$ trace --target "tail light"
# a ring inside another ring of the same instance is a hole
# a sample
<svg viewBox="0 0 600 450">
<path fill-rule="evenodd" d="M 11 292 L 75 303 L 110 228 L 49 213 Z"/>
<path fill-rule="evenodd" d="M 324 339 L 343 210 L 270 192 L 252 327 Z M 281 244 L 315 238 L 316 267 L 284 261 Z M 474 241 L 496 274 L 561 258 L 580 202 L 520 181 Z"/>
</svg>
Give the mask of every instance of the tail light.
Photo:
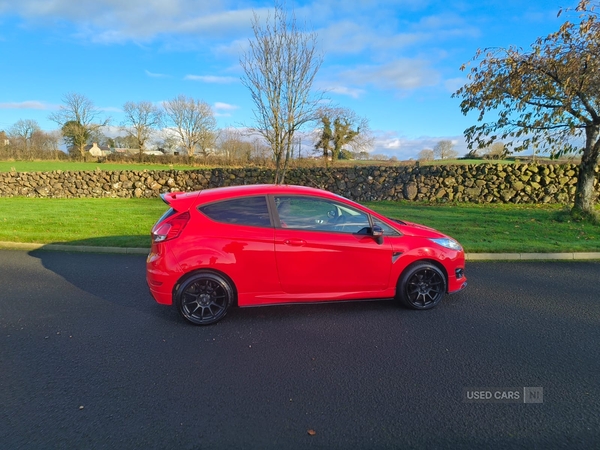
<svg viewBox="0 0 600 450">
<path fill-rule="evenodd" d="M 152 232 L 152 238 L 154 242 L 163 242 L 168 240 L 177 238 L 185 227 L 191 217 L 188 211 L 180 214 L 172 216 L 160 223 L 156 225 Z"/>
</svg>

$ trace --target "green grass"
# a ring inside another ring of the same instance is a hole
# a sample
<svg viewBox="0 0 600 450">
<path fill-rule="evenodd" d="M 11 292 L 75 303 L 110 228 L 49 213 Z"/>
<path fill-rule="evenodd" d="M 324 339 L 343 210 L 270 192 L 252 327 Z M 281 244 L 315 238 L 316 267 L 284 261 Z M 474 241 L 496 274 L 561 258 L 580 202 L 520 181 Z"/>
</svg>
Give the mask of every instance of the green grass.
<svg viewBox="0 0 600 450">
<path fill-rule="evenodd" d="M 385 215 L 430 226 L 457 239 L 468 252 L 600 252 L 600 225 L 594 225 L 588 222 L 574 222 L 565 207 L 557 205 L 509 205 L 501 204 L 479 205 L 472 204 L 442 205 L 419 204 L 404 202 L 371 202 L 366 205 Z"/>
<path fill-rule="evenodd" d="M 513 160 L 495 160 L 473 159 L 446 159 L 444 160 L 437 160 L 421 162 L 420 165 L 462 165 L 493 164 L 491 165 L 500 164 L 513 164 L 516 162 Z"/>
<path fill-rule="evenodd" d="M 55 199 L 33 198 L 1 198 L 0 203 L 0 241 L 34 243 L 63 243 L 77 245 L 128 247 L 150 247 L 149 233 L 152 226 L 168 207 L 159 199 Z"/>
<path fill-rule="evenodd" d="M 600 225 L 573 221 L 563 207 L 552 205 L 547 206 L 503 205 L 434 205 L 406 202 L 371 202 L 366 205 L 385 215 L 431 226 L 458 239 L 468 252 L 600 252 Z M 64 243 L 78 245 L 128 247 L 148 247 L 150 243 L 149 234 L 151 227 L 166 209 L 166 205 L 159 199 L 59 199 L 14 197 L 0 199 L 0 241 L 35 243 Z"/>
<path fill-rule="evenodd" d="M 212 168 L 214 166 L 198 165 L 187 165 L 181 164 L 177 165 L 138 163 L 133 162 L 127 163 L 107 163 L 70 161 L 44 160 L 42 161 L 0 161 L 0 172 L 8 172 L 12 171 L 23 172 L 44 172 L 60 170 L 65 171 L 94 171 L 99 169 L 103 171 L 146 170 L 192 170 Z M 388 161 L 358 160 L 339 160 L 331 167 L 379 166 L 396 166 L 398 163 Z M 494 164 L 511 164 L 515 161 L 460 160 L 436 161 L 422 162 L 421 165 L 433 165 Z M 322 161 L 318 160 L 301 160 L 294 163 L 300 167 L 306 166 L 311 167 L 322 166 Z"/>
<path fill-rule="evenodd" d="M 94 171 L 98 169 L 105 171 L 140 170 L 193 170 L 202 168 L 198 166 L 182 165 L 141 164 L 133 163 L 107 163 L 87 162 L 65 161 L 0 161 L 0 172 L 8 172 L 13 171 L 22 172 L 43 172 L 59 170 L 66 171 Z"/>
</svg>

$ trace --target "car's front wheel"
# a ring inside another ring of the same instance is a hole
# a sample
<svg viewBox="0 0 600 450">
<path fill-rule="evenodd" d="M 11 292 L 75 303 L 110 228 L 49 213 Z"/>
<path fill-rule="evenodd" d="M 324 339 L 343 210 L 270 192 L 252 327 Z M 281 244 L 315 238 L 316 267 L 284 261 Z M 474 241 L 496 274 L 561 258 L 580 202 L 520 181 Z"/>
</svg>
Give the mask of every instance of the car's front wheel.
<svg viewBox="0 0 600 450">
<path fill-rule="evenodd" d="M 407 307 L 421 310 L 434 308 L 442 299 L 446 291 L 446 278 L 442 271 L 433 264 L 426 262 L 419 262 L 410 266 L 404 271 L 399 280 L 397 288 L 397 298 Z"/>
<path fill-rule="evenodd" d="M 234 297 L 234 289 L 228 280 L 224 277 L 216 273 L 210 272 L 198 272 L 185 280 L 181 283 L 176 292 L 175 301 L 177 307 L 181 315 L 190 322 L 197 325 L 207 325 L 215 323 L 224 317 L 233 301 Z"/>
</svg>

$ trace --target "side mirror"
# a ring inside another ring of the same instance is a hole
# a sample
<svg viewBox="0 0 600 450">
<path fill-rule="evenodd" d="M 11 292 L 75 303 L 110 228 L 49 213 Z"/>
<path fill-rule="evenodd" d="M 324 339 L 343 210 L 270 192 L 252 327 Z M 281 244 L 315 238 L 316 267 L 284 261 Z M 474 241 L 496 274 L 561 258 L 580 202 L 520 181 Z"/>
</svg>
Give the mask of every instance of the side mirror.
<svg viewBox="0 0 600 450">
<path fill-rule="evenodd" d="M 374 225 L 371 230 L 371 234 L 374 238 L 377 243 L 377 244 L 382 245 L 384 237 L 384 232 L 383 230 L 380 226 Z"/>
</svg>

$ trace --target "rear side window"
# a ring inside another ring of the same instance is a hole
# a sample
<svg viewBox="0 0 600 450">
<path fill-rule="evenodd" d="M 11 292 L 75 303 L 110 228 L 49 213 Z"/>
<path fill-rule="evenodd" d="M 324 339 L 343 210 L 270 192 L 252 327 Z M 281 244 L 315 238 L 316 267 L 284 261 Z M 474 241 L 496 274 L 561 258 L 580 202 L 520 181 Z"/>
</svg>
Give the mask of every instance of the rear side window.
<svg viewBox="0 0 600 450">
<path fill-rule="evenodd" d="M 263 227 L 270 227 L 271 223 L 267 203 L 266 197 L 246 197 L 218 202 L 198 207 L 201 212 L 213 220 L 220 222 L 232 224 Z"/>
</svg>

